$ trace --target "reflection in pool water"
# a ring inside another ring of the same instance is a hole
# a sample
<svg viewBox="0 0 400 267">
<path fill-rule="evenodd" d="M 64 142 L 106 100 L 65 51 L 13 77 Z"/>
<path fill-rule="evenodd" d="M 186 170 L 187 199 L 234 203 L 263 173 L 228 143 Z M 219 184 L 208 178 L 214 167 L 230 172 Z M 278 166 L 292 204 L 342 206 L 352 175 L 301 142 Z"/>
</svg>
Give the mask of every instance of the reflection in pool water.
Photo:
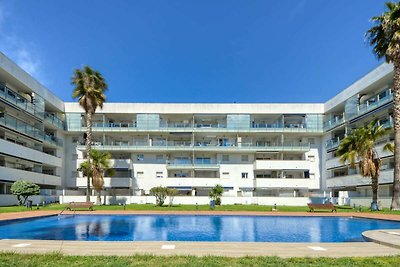
<svg viewBox="0 0 400 267">
<path fill-rule="evenodd" d="M 0 239 L 32 239 L 55 240 L 110 241 L 210 241 L 237 242 L 340 242 L 363 241 L 361 234 L 363 231 L 375 229 L 389 229 L 400 228 L 400 223 L 380 220 L 361 219 L 345 217 L 324 217 L 248 216 L 165 215 L 63 215 L 41 218 L 0 222 Z"/>
</svg>

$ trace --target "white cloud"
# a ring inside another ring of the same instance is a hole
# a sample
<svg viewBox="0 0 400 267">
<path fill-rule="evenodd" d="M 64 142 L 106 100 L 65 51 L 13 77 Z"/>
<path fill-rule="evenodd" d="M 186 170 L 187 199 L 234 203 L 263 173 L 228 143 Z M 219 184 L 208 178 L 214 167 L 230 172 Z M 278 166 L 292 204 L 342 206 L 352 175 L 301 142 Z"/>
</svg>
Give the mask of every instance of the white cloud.
<svg viewBox="0 0 400 267">
<path fill-rule="evenodd" d="M 6 8 L 6 4 L 0 2 L 0 51 L 13 60 L 18 65 L 27 72 L 38 80 L 42 80 L 40 69 L 41 64 L 39 58 L 38 54 L 39 54 L 35 48 L 35 44 L 27 40 L 20 36 L 18 36 L 17 32 L 13 26 L 13 17 Z"/>
<path fill-rule="evenodd" d="M 39 61 L 34 59 L 29 51 L 24 48 L 22 48 L 16 51 L 16 63 L 24 70 L 32 75 L 34 75 L 38 74 L 40 63 Z"/>
</svg>

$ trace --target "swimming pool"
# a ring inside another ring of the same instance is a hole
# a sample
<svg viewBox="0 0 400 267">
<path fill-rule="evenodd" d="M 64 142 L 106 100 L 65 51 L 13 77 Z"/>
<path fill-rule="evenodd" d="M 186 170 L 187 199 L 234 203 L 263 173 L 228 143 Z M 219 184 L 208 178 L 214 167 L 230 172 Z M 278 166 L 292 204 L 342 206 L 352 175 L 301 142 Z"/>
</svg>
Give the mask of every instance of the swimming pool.
<svg viewBox="0 0 400 267">
<path fill-rule="evenodd" d="M 103 241 L 181 241 L 230 242 L 346 242 L 363 241 L 362 232 L 377 229 L 391 229 L 400 228 L 400 222 L 346 217 L 309 217 L 273 216 L 193 215 L 66 215 L 30 219 L 14 220 L 0 222 L 0 239 L 25 239 L 58 240 Z"/>
</svg>

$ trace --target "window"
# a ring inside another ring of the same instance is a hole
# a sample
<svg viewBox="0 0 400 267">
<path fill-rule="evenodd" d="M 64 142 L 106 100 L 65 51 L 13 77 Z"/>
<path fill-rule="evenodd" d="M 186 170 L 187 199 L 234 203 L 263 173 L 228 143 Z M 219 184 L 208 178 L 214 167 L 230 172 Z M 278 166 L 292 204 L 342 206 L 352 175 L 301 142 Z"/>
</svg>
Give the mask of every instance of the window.
<svg viewBox="0 0 400 267">
<path fill-rule="evenodd" d="M 229 155 L 222 155 L 222 161 L 224 162 L 228 162 L 229 160 Z"/>
<path fill-rule="evenodd" d="M 163 162 L 163 155 L 156 155 L 156 162 L 161 163 Z"/>
<path fill-rule="evenodd" d="M 315 138 L 308 138 L 308 140 L 310 144 L 310 145 L 314 145 L 315 143 Z"/>
<path fill-rule="evenodd" d="M 144 161 L 144 155 L 142 154 L 138 154 L 137 157 L 137 161 Z"/>
<path fill-rule="evenodd" d="M 248 162 L 249 158 L 248 159 L 248 155 L 242 155 L 241 157 L 241 161 L 244 162 Z"/>
<path fill-rule="evenodd" d="M 156 178 L 163 178 L 163 172 L 156 172 Z"/>
<path fill-rule="evenodd" d="M 144 172 L 137 172 L 137 176 L 136 174 L 137 178 L 144 178 Z"/>
<path fill-rule="evenodd" d="M 248 177 L 248 173 L 247 172 L 243 172 L 242 171 L 241 176 L 243 179 L 247 179 Z"/>
</svg>

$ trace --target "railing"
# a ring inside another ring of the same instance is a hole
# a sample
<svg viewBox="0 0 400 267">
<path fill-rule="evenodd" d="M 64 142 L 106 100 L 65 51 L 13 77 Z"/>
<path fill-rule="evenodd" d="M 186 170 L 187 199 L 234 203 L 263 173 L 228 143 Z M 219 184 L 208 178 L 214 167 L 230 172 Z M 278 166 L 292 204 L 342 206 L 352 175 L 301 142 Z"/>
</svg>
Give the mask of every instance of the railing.
<svg viewBox="0 0 400 267">
<path fill-rule="evenodd" d="M 325 122 L 323 123 L 323 127 L 325 131 L 333 128 L 345 122 L 345 118 L 344 117 L 340 117 L 340 118 L 337 117 L 333 119 Z"/>
<path fill-rule="evenodd" d="M 63 130 L 65 129 L 65 125 L 64 121 L 52 114 L 47 112 L 45 112 L 44 115 L 45 120 L 50 123 L 59 128 Z"/>
<path fill-rule="evenodd" d="M 151 146 L 149 142 L 144 141 L 136 142 L 121 141 L 105 143 L 94 141 L 92 143 L 93 146 L 97 146 L 97 149 L 101 149 L 105 150 L 110 149 L 123 150 L 146 149 L 144 150 L 153 149 L 168 149 L 172 150 L 176 149 L 205 150 L 209 149 L 214 150 L 248 150 L 267 149 L 295 151 L 304 150 L 310 150 L 310 143 L 282 143 L 284 144 L 276 143 L 247 143 L 227 145 L 206 145 L 208 146 L 194 145 L 189 142 L 177 142 L 171 141 L 160 143 L 153 143 Z M 85 146 L 84 142 L 79 142 L 78 145 Z"/>
<path fill-rule="evenodd" d="M 63 142 L 60 138 L 54 137 L 55 136 L 45 134 L 43 140 L 49 143 L 59 146 L 63 146 Z"/>
<path fill-rule="evenodd" d="M 1 124 L 8 127 L 13 129 L 19 132 L 27 135 L 34 138 L 54 144 L 58 146 L 63 146 L 63 144 L 62 140 L 53 136 L 45 134 L 43 131 L 28 124 L 24 122 L 10 116 L 4 114 L 4 116 L 0 118 L 0 124 Z"/>
<path fill-rule="evenodd" d="M 195 128 L 226 128 L 226 124 L 216 123 L 195 123 Z"/>
<path fill-rule="evenodd" d="M 325 146 L 327 150 L 336 148 L 340 143 L 342 139 L 341 139 L 338 137 L 331 139 L 326 141 Z"/>
<path fill-rule="evenodd" d="M 32 103 L 28 102 L 28 100 L 27 100 L 18 93 L 13 90 L 2 84 L 0 84 L 0 98 L 1 98 L 14 105 L 26 111 L 31 114 L 32 114 L 40 118 L 43 118 L 43 114 L 40 112 L 36 111 L 36 106 Z"/>
<path fill-rule="evenodd" d="M 170 123 L 166 122 L 162 122 L 161 120 L 160 124 L 160 128 L 193 128 L 193 124 L 192 123 L 176 122 L 172 122 Z"/>
<path fill-rule="evenodd" d="M 128 122 L 110 123 L 104 123 L 94 122 L 93 125 L 94 128 L 136 128 L 136 124 Z"/>
<path fill-rule="evenodd" d="M 43 140 L 44 135 L 43 131 L 15 118 L 12 117 L 7 115 L 2 116 L 4 117 L 0 117 L 0 124 L 11 128 L 17 131 L 25 134 L 35 138 Z"/>
<path fill-rule="evenodd" d="M 393 100 L 393 94 L 391 93 L 387 93 L 389 94 L 382 98 L 372 103 L 368 104 L 363 104 L 356 107 L 357 109 L 354 114 L 352 114 L 351 118 L 353 118 L 357 116 L 359 116 L 368 112 L 369 111 L 388 103 Z"/>
</svg>

